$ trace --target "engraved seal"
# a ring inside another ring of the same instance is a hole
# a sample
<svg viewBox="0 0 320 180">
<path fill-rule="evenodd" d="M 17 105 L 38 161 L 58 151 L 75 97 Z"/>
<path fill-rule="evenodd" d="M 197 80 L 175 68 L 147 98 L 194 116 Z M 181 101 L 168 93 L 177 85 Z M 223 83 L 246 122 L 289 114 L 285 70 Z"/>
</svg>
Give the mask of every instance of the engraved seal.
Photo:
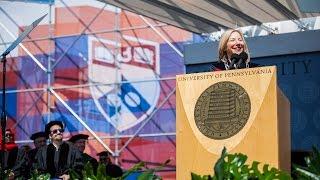
<svg viewBox="0 0 320 180">
<path fill-rule="evenodd" d="M 250 115 L 251 107 L 250 99 L 247 93 L 243 87 L 233 82 L 225 81 L 213 84 L 209 87 L 201 94 L 196 103 L 194 114 L 195 123 L 199 130 L 202 134 L 209 138 L 218 140 L 230 138 L 236 134 L 244 127 L 247 122 Z"/>
</svg>

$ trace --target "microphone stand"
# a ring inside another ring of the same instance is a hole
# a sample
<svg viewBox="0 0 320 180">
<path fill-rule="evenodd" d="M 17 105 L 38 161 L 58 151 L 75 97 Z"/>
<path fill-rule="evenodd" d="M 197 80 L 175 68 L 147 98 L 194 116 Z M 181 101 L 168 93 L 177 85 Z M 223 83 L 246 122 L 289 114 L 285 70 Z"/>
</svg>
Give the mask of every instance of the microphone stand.
<svg viewBox="0 0 320 180">
<path fill-rule="evenodd" d="M 237 64 L 238 59 L 237 58 L 233 58 L 232 60 L 231 58 L 231 61 L 227 70 L 228 70 L 237 69 L 233 66 Z"/>
<path fill-rule="evenodd" d="M 2 105 L 1 122 L 1 133 L 2 137 L 1 142 L 1 177 L 5 177 L 4 169 L 5 161 L 5 139 L 6 121 L 6 55 L 8 54 L 3 54 L 2 56 L 3 70 L 2 75 L 3 79 L 2 86 Z"/>
</svg>

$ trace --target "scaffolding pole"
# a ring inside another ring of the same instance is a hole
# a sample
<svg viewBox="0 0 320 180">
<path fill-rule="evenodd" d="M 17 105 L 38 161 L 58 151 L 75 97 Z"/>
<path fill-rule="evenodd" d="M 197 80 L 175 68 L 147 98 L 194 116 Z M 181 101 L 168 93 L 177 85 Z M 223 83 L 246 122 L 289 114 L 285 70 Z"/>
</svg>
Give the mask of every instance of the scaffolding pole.
<svg viewBox="0 0 320 180">
<path fill-rule="evenodd" d="M 132 135 L 121 135 L 117 129 L 113 136 L 103 136 L 99 137 L 63 99 L 59 95 L 55 90 L 59 90 L 75 88 L 81 88 L 95 86 L 106 86 L 113 85 L 118 87 L 116 93 L 121 93 L 120 85 L 126 83 L 136 83 L 158 81 L 175 80 L 175 77 L 160 78 L 159 74 L 153 79 L 146 79 L 131 81 L 122 81 L 121 79 L 117 79 L 114 83 L 93 83 L 65 86 L 52 86 L 54 81 L 53 74 L 53 70 L 61 60 L 73 46 L 77 40 L 75 40 L 53 64 L 53 59 L 51 51 L 52 47 L 50 42 L 49 47 L 48 64 L 46 69 L 21 43 L 20 45 L 40 68 L 46 72 L 47 76 L 47 87 L 41 88 L 24 89 L 7 91 L 7 93 L 14 93 L 35 92 L 39 91 L 47 93 L 47 105 L 48 117 L 47 121 L 50 121 L 51 117 L 51 113 L 52 95 L 77 119 L 93 136 L 88 139 L 95 139 L 107 150 L 112 153 L 112 155 L 116 157 L 116 163 L 118 162 L 118 158 L 120 154 L 129 144 L 135 137 L 150 137 L 171 136 L 175 136 L 175 132 L 165 133 L 159 133 L 139 134 L 145 125 L 152 119 L 155 114 L 169 99 L 175 92 L 175 88 L 161 101 L 158 107 L 154 109 L 150 115 L 143 122 L 136 132 Z M 115 19 L 116 24 L 114 29 L 92 32 L 89 27 L 100 13 L 99 13 L 92 19 L 88 25 L 86 24 L 61 0 L 61 1 L 67 8 L 85 27 L 81 34 L 73 34 L 78 36 L 85 35 L 94 35 L 106 33 L 111 33 L 115 32 L 117 41 L 119 44 L 121 41 L 121 32 L 133 30 L 151 28 L 157 34 L 181 57 L 184 57 L 180 50 L 176 47 L 164 36 L 155 28 L 158 27 L 169 26 L 166 24 L 152 24 L 145 19 L 144 17 L 140 16 L 147 25 L 124 28 L 120 28 L 120 15 L 118 11 L 116 13 Z M 55 6 L 50 3 L 49 6 L 49 38 L 42 38 L 26 40 L 23 42 L 34 42 L 48 39 L 52 41 L 57 38 L 73 36 L 70 35 L 55 37 L 53 33 L 52 10 Z M 101 139 L 115 139 L 115 149 L 113 152 Z M 17 123 L 16 126 L 22 121 L 31 109 L 34 104 L 38 102 L 41 98 L 39 96 L 38 98 Z M 119 150 L 119 143 L 121 138 L 131 138 Z M 116 59 L 117 77 L 120 77 L 120 62 Z M 26 140 L 18 141 L 16 143 L 29 143 L 32 141 Z M 115 56 L 120 53 L 120 47 L 117 47 L 117 52 Z M 120 117 L 116 110 L 118 120 Z M 102 12 L 105 6 L 99 11 Z M 89 30 L 89 33 L 84 31 Z M 14 36 L 8 32 L 12 36 Z"/>
<path fill-rule="evenodd" d="M 114 152 L 106 145 L 92 129 L 81 119 L 79 115 L 76 114 L 78 113 L 75 113 L 71 107 L 52 89 L 49 89 L 50 91 L 60 102 L 81 124 L 88 130 L 90 134 L 92 134 L 99 143 L 113 155 L 114 155 Z"/>
<path fill-rule="evenodd" d="M 174 88 L 164 100 L 160 103 L 159 108 L 154 110 L 146 120 L 143 121 L 141 125 L 130 139 L 121 147 L 120 152 L 122 152 L 129 144 L 135 137 L 137 137 L 138 134 L 143 128 L 152 118 L 154 114 L 158 111 L 158 109 L 162 107 L 165 103 L 171 96 L 172 95 L 174 94 L 176 89 Z"/>
</svg>

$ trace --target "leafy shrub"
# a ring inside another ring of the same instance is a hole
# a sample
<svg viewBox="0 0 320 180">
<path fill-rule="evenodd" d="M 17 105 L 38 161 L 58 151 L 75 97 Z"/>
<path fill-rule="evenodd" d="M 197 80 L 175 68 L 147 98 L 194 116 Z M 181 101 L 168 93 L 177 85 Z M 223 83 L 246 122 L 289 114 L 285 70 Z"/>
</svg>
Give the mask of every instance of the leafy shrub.
<svg viewBox="0 0 320 180">
<path fill-rule="evenodd" d="M 293 172 L 297 178 L 297 179 L 302 180 L 320 180 L 320 154 L 319 150 L 315 147 L 312 147 L 312 152 L 310 156 L 305 158 L 305 160 L 307 167 L 303 167 L 298 165 L 293 165 L 294 172 Z"/>
<path fill-rule="evenodd" d="M 251 166 L 245 164 L 248 157 L 245 155 L 240 153 L 230 154 L 226 153 L 226 148 L 224 148 L 222 152 L 221 156 L 217 161 L 214 167 L 214 175 L 206 175 L 202 176 L 194 173 L 191 173 L 192 180 L 256 180 L 254 179 L 261 180 L 272 180 L 276 179 L 281 180 L 290 180 L 291 176 L 285 172 L 269 166 L 270 165 L 264 164 L 261 172 L 258 167 L 260 163 L 256 161 L 252 162 Z"/>
<path fill-rule="evenodd" d="M 161 180 L 162 178 L 154 173 L 160 170 L 170 162 L 170 160 L 165 161 L 161 166 L 155 168 L 149 169 L 145 167 L 145 163 L 143 162 L 138 163 L 126 171 L 124 173 L 121 177 L 115 178 L 109 177 L 106 173 L 106 166 L 103 164 L 99 164 L 98 168 L 97 169 L 97 174 L 95 174 L 92 165 L 89 163 L 86 164 L 83 171 L 82 172 L 82 177 L 79 175 L 73 170 L 70 171 L 71 180 L 72 179 L 95 180 L 123 180 L 131 174 L 136 172 L 140 172 L 142 173 L 138 176 L 138 180 Z"/>
</svg>

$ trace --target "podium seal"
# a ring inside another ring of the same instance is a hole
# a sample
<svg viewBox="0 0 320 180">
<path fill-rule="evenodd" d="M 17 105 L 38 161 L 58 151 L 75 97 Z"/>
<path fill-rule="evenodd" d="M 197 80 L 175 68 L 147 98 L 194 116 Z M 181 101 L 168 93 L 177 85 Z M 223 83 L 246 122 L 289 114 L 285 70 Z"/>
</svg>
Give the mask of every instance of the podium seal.
<svg viewBox="0 0 320 180">
<path fill-rule="evenodd" d="M 251 107 L 250 99 L 247 93 L 243 87 L 236 83 L 227 81 L 223 81 L 214 84 L 209 87 L 201 94 L 196 103 L 194 111 L 194 117 L 196 125 L 200 132 L 207 137 L 212 139 L 221 140 L 229 138 L 233 136 L 239 132 L 244 127 L 247 122 L 250 115 Z"/>
</svg>

